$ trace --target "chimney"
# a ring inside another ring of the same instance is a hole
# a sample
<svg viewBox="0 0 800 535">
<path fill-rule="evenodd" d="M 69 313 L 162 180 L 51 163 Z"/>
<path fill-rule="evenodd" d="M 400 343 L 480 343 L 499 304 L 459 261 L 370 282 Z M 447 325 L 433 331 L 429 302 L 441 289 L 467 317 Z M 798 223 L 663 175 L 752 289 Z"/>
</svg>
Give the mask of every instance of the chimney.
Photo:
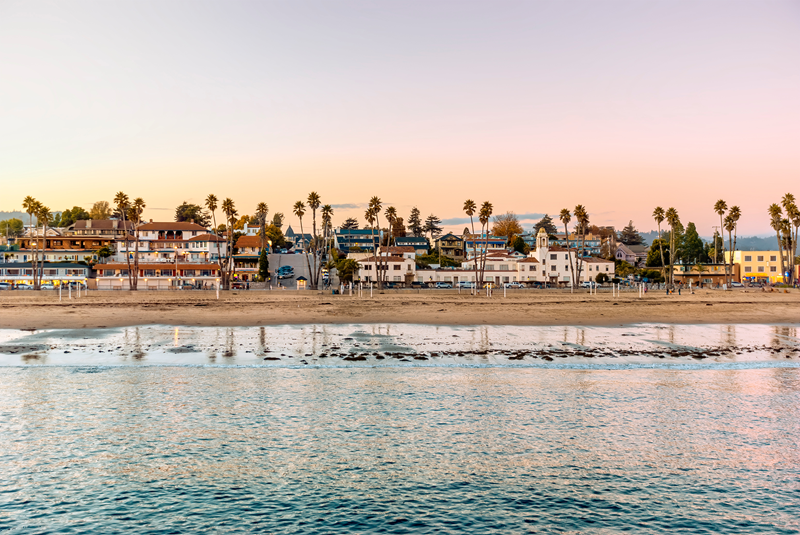
<svg viewBox="0 0 800 535">
<path fill-rule="evenodd" d="M 92 221 L 91 219 L 86 221 L 86 227 L 87 229 L 91 229 L 92 227 Z"/>
</svg>

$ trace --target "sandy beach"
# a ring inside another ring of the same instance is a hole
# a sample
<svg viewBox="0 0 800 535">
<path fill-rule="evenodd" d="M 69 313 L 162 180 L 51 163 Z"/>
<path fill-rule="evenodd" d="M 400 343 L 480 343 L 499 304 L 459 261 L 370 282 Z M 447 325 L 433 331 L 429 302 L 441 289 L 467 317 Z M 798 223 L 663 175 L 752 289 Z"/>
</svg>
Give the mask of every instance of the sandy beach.
<svg viewBox="0 0 800 535">
<path fill-rule="evenodd" d="M 736 291 L 699 291 L 694 294 L 670 295 L 653 291 L 640 299 L 634 291 L 615 298 L 609 292 L 595 295 L 557 291 L 527 291 L 511 293 L 505 299 L 499 290 L 490 298 L 449 291 L 395 292 L 362 297 L 307 291 L 240 291 L 222 292 L 218 301 L 214 292 L 191 291 L 181 292 L 120 292 L 92 291 L 80 298 L 58 300 L 55 292 L 0 292 L 0 328 L 24 329 L 61 328 L 92 328 L 158 324 L 197 326 L 249 326 L 286 324 L 397 323 L 456 325 L 606 325 L 651 322 L 683 324 L 800 323 L 800 292 Z"/>
</svg>

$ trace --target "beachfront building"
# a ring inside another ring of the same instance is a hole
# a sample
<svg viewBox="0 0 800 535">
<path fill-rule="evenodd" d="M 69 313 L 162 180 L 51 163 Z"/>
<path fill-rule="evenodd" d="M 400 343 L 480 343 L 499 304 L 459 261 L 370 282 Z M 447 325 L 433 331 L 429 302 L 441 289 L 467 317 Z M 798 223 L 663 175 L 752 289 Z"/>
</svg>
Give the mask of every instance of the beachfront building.
<svg viewBox="0 0 800 535">
<path fill-rule="evenodd" d="M 481 234 L 464 234 L 463 238 L 463 244 L 464 256 L 468 258 L 484 252 L 482 251 L 492 252 L 505 250 L 507 247 L 507 241 L 505 237 L 487 235 L 485 233 Z"/>
<path fill-rule="evenodd" d="M 722 285 L 727 284 L 726 265 L 721 263 L 707 263 L 709 264 L 687 265 L 679 264 L 673 266 L 674 276 L 675 283 L 691 284 L 694 286 L 701 286 L 722 287 Z M 730 281 L 740 281 L 739 264 L 733 264 L 733 270 L 728 266 L 727 273 L 730 273 Z"/>
<path fill-rule="evenodd" d="M 734 251 L 733 258 L 733 264 L 739 266 L 739 278 L 734 280 L 741 282 L 758 282 L 779 283 L 784 281 L 788 277 L 788 273 L 781 273 L 781 260 L 779 251 Z M 725 251 L 725 261 L 730 262 L 731 256 L 729 251 Z M 788 267 L 784 265 L 784 270 Z"/>
<path fill-rule="evenodd" d="M 448 233 L 434 240 L 434 251 L 435 251 L 442 256 L 458 261 L 464 260 L 465 256 L 465 239 L 452 233 Z"/>
<path fill-rule="evenodd" d="M 413 247 L 409 246 L 380 246 L 379 249 L 379 256 L 401 256 L 409 259 L 413 261 L 416 257 L 416 251 Z"/>
<path fill-rule="evenodd" d="M 383 281 L 388 282 L 406 284 L 410 284 L 415 278 L 417 272 L 415 259 L 403 256 L 369 256 L 358 261 L 360 267 L 357 275 L 357 279 L 365 282 L 376 282 L 378 279 L 377 275 L 380 269 L 384 274 Z"/>
<path fill-rule="evenodd" d="M 33 260 L 34 254 L 40 261 L 59 262 L 95 261 L 99 258 L 96 253 L 105 246 L 113 250 L 119 237 L 113 234 L 94 234 L 100 230 L 81 228 L 75 229 L 69 228 L 47 228 L 46 236 L 43 228 L 35 229 L 28 228 L 23 236 L 17 239 L 16 247 L 5 255 L 8 262 L 28 262 Z M 99 221 L 80 221 L 85 224 L 112 223 Z"/>
<path fill-rule="evenodd" d="M 233 280 L 248 282 L 254 281 L 258 278 L 259 262 L 261 251 L 261 237 L 254 235 L 246 235 L 239 238 L 236 243 L 235 251 L 233 256 L 235 269 L 234 268 Z"/>
<path fill-rule="evenodd" d="M 66 283 L 75 282 L 86 284 L 90 274 L 90 268 L 88 265 L 64 262 L 48 262 L 43 265 L 42 274 L 42 283 L 52 283 L 56 286 Z M 29 262 L 15 262 L 13 263 L 0 263 L 0 282 L 4 282 L 16 285 L 17 284 L 33 285 L 33 265 Z"/>
<path fill-rule="evenodd" d="M 223 237 L 212 234 L 205 228 L 195 223 L 189 222 L 155 222 L 151 221 L 138 226 L 139 242 L 139 249 L 138 254 L 139 262 L 168 263 L 182 262 L 187 263 L 216 263 L 220 257 L 225 258 L 227 251 L 226 241 Z M 135 236 L 130 236 L 127 241 L 118 243 L 116 253 L 110 261 L 126 262 L 126 255 L 132 258 L 135 254 Z"/>
<path fill-rule="evenodd" d="M 414 248 L 416 255 L 424 255 L 428 254 L 430 246 L 427 238 L 423 237 L 407 236 L 405 237 L 395 237 L 393 240 L 396 246 L 406 247 L 409 246 Z"/>
<path fill-rule="evenodd" d="M 380 244 L 380 233 L 378 229 L 344 229 L 338 228 L 334 230 L 335 248 L 346 253 L 354 249 L 359 250 L 373 252 L 375 246 Z"/>
<path fill-rule="evenodd" d="M 186 287 L 211 289 L 216 287 L 219 267 L 216 263 L 198 262 L 144 262 L 140 261 L 138 266 L 139 270 L 138 288 L 142 290 L 162 290 L 186 288 Z M 129 290 L 128 266 L 126 262 L 110 262 L 103 264 L 98 264 L 94 266 L 97 288 L 101 290 Z"/>
</svg>

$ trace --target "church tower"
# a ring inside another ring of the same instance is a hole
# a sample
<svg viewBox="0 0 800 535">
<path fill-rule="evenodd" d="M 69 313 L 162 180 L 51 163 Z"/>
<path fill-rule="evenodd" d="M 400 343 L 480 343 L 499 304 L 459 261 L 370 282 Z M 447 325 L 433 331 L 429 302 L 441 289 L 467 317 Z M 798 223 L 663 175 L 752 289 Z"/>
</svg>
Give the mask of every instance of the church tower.
<svg viewBox="0 0 800 535">
<path fill-rule="evenodd" d="M 541 250 L 545 254 L 549 248 L 549 238 L 544 228 L 540 228 L 537 234 L 536 240 L 536 244 L 537 252 Z"/>
</svg>

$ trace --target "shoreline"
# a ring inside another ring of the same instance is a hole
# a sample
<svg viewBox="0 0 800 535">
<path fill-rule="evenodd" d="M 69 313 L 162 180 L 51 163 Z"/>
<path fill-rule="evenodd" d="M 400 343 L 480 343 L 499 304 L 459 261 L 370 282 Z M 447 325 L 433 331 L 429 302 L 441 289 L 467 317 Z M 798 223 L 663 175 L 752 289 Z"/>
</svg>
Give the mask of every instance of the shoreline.
<svg viewBox="0 0 800 535">
<path fill-rule="evenodd" d="M 606 326 L 644 323 L 681 324 L 800 324 L 800 292 L 778 293 L 702 290 L 690 295 L 669 295 L 653 291 L 640 299 L 635 292 L 617 297 L 611 295 L 534 290 L 510 293 L 505 299 L 498 290 L 492 298 L 434 291 L 418 293 L 389 292 L 361 298 L 310 291 L 236 291 L 222 292 L 218 301 L 214 291 L 160 292 L 124 292 L 90 291 L 87 297 L 58 300 L 58 296 L 31 292 L 0 293 L 0 329 L 55 329 L 121 327 L 143 325 L 214 326 L 251 326 L 317 324 L 418 324 L 423 325 Z"/>
</svg>

